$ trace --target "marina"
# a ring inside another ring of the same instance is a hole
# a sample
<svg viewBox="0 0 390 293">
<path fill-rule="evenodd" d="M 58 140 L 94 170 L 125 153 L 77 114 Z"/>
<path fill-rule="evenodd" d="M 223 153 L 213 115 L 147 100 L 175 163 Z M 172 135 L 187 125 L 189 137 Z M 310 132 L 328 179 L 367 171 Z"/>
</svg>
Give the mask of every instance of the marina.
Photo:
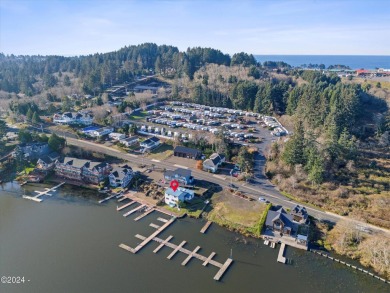
<svg viewBox="0 0 390 293">
<path fill-rule="evenodd" d="M 129 254 L 142 240 L 133 236 L 138 233 L 147 236 L 159 228 L 150 225 L 162 226 L 172 218 L 155 212 L 139 221 L 133 221 L 123 217 L 122 212 L 116 212 L 116 202 L 108 200 L 107 205 L 97 205 L 99 199 L 93 191 L 72 188 L 60 188 L 55 195 L 62 200 L 54 200 L 46 205 L 32 205 L 20 196 L 24 192 L 17 184 L 5 183 L 0 190 L 0 217 L 2 228 L 0 240 L 1 254 L 0 274 L 5 276 L 10 269 L 16 273 L 26 273 L 34 282 L 28 283 L 28 292 L 62 292 L 64 287 L 69 292 L 119 292 L 125 288 L 131 288 L 131 292 L 162 292 L 162 282 L 150 282 L 152 276 L 158 276 L 163 280 L 175 277 L 175 286 L 170 287 L 170 292 L 180 292 L 184 287 L 187 293 L 208 292 L 222 293 L 227 292 L 256 292 L 260 288 L 265 291 L 316 292 L 387 292 L 389 285 L 370 275 L 372 271 L 365 268 L 366 273 L 360 271 L 358 263 L 351 261 L 351 267 L 336 261 L 340 256 L 330 254 L 329 258 L 313 253 L 290 248 L 284 252 L 284 257 L 296 260 L 287 266 L 276 262 L 279 250 L 269 249 L 263 245 L 264 240 L 245 238 L 247 244 L 237 240 L 237 234 L 215 225 L 199 238 L 199 232 L 206 223 L 190 218 L 178 219 L 157 236 L 162 242 L 151 240 L 145 250 L 135 255 Z M 234 261 L 220 278 L 220 282 L 215 282 L 214 277 L 221 268 L 213 265 L 213 260 L 224 266 L 233 248 Z M 179 251 L 168 261 L 166 257 L 174 250 L 161 242 L 179 245 L 184 239 L 186 243 L 181 250 L 188 250 L 188 254 Z M 186 264 L 182 264 L 198 245 L 200 248 Z M 36 188 L 32 185 L 26 185 L 26 193 L 31 194 Z M 22 252 L 33 248 L 35 252 L 27 258 Z M 58 247 L 61 247 L 61 262 L 53 263 L 53 259 L 58 259 Z M 114 243 L 125 243 L 120 249 L 112 249 Z M 281 274 L 286 282 L 274 282 Z M 54 279 L 52 283 L 45 282 L 49 276 Z M 196 253 L 205 257 L 201 260 L 197 258 Z M 58 233 L 58 223 L 61 223 L 61 233 Z M 8 221 L 16 216 L 19 221 Z M 11 213 L 4 212 L 8 206 Z M 36 242 L 37 238 L 45 241 Z M 77 280 L 69 283 L 68 279 Z M 38 262 L 43 265 L 37 267 Z"/>
<path fill-rule="evenodd" d="M 212 260 L 216 253 L 214 252 L 208 257 L 206 257 L 197 253 L 201 246 L 198 246 L 192 251 L 184 248 L 184 245 L 188 242 L 183 241 L 178 245 L 169 242 L 169 239 L 164 240 L 157 237 L 150 238 L 150 236 L 147 238 L 141 235 L 137 234 L 136 237 L 144 241 L 148 241 L 143 245 L 145 245 L 152 240 L 156 242 L 161 243 L 160 246 L 155 249 L 155 253 L 159 250 L 164 246 L 172 248 L 173 250 L 167 257 L 167 259 L 171 259 L 175 256 L 177 252 L 180 252 L 189 255 L 181 264 L 183 266 L 187 265 L 192 258 L 196 258 L 203 261 L 203 266 L 207 266 L 208 263 L 219 268 L 217 273 L 213 279 L 219 281 L 223 275 L 228 269 L 232 263 L 234 259 L 228 258 L 223 264 L 216 261 Z M 130 252 L 136 253 L 133 249 L 126 245 L 122 244 L 118 246 Z"/>
<path fill-rule="evenodd" d="M 54 192 L 60 187 L 64 184 L 66 183 L 64 182 L 63 182 L 59 184 L 58 185 L 51 188 L 44 188 L 47 190 L 43 191 L 33 191 L 37 193 L 37 195 L 35 196 L 29 196 L 25 195 L 21 196 L 25 199 L 28 199 L 39 203 L 43 201 L 44 200 L 39 197 L 46 195 L 51 196 L 53 195 L 48 192 Z"/>
</svg>

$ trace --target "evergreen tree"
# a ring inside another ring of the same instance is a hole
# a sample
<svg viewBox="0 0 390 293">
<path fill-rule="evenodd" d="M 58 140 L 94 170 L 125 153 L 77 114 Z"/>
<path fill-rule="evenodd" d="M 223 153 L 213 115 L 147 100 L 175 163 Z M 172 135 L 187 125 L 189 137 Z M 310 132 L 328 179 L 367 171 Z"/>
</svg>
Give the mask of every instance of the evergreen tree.
<svg viewBox="0 0 390 293">
<path fill-rule="evenodd" d="M 58 152 L 64 147 L 66 142 L 64 138 L 60 137 L 54 133 L 49 137 L 48 144 L 51 149 Z"/>
<path fill-rule="evenodd" d="M 305 153 L 304 155 L 305 147 L 305 143 L 304 130 L 302 121 L 298 121 L 296 128 L 295 126 L 295 131 L 291 138 L 288 140 L 285 146 L 282 156 L 283 161 L 290 166 L 293 166 L 299 164 L 305 165 L 306 160 L 305 159 Z"/>
<path fill-rule="evenodd" d="M 321 156 L 316 156 L 310 169 L 308 174 L 308 178 L 312 183 L 313 184 L 319 184 L 323 182 L 324 178 L 324 164 L 323 160 Z"/>
<path fill-rule="evenodd" d="M 40 123 L 42 122 L 38 113 L 36 112 L 35 111 L 32 117 L 32 122 L 36 124 Z"/>
<path fill-rule="evenodd" d="M 32 112 L 31 108 L 29 108 L 26 115 L 27 121 L 31 122 L 32 120 L 33 114 L 33 110 Z"/>
</svg>

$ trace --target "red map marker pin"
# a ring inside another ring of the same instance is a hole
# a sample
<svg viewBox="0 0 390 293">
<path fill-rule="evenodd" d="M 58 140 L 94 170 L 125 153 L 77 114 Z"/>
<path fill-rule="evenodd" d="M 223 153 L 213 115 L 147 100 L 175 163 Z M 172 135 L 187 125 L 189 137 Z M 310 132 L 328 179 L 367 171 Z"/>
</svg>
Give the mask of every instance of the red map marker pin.
<svg viewBox="0 0 390 293">
<path fill-rule="evenodd" d="M 173 190 L 175 192 L 179 186 L 179 182 L 177 180 L 173 180 L 170 182 L 170 186 Z"/>
</svg>

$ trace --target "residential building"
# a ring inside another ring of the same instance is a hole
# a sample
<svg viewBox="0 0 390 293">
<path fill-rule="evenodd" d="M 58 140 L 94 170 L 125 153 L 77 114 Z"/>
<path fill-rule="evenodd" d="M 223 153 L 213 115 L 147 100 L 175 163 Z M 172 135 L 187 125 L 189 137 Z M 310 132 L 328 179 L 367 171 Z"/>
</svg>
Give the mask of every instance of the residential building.
<svg viewBox="0 0 390 293">
<path fill-rule="evenodd" d="M 121 187 L 123 188 L 127 187 L 133 178 L 134 177 L 134 173 L 131 167 L 124 165 L 126 166 L 113 168 L 109 176 L 110 185 L 113 187 Z"/>
<path fill-rule="evenodd" d="M 290 244 L 292 242 L 304 247 L 307 248 L 308 242 L 308 231 L 309 225 L 308 215 L 306 209 L 297 205 L 288 213 L 281 207 L 275 210 L 269 210 L 267 216 L 265 223 L 266 229 L 263 235 L 271 236 L 271 239 L 277 239 L 283 242 Z"/>
<path fill-rule="evenodd" d="M 166 181 L 176 180 L 181 183 L 185 185 L 189 185 L 193 183 L 194 181 L 194 179 L 192 175 L 191 176 L 191 171 L 192 170 L 179 168 L 173 171 L 172 170 L 168 170 L 164 173 L 164 177 Z"/>
<path fill-rule="evenodd" d="M 65 125 L 70 124 L 74 124 L 91 125 L 93 121 L 93 117 L 91 113 L 81 111 L 79 112 L 73 112 L 57 113 L 53 115 L 53 123 L 57 124 L 61 124 Z"/>
<path fill-rule="evenodd" d="M 181 202 L 186 202 L 191 201 L 194 197 L 194 192 L 195 191 L 180 187 L 178 187 L 175 192 L 172 188 L 167 188 L 165 192 L 165 198 L 164 196 L 165 202 L 166 204 L 172 207 L 179 206 L 180 201 Z"/>
<path fill-rule="evenodd" d="M 215 153 L 213 153 L 210 157 L 203 162 L 203 169 L 210 172 L 215 173 L 218 169 L 221 164 L 225 162 L 225 156 L 221 154 Z"/>
<path fill-rule="evenodd" d="M 176 146 L 174 150 L 174 156 L 186 158 L 192 159 L 196 160 L 200 158 L 202 154 L 199 150 L 186 147 L 182 146 Z"/>
<path fill-rule="evenodd" d="M 125 138 L 120 140 L 119 142 L 127 147 L 128 147 L 137 143 L 138 143 L 139 139 L 137 136 L 130 136 L 132 137 Z"/>
<path fill-rule="evenodd" d="M 110 139 L 114 140 L 119 141 L 123 139 L 125 139 L 126 135 L 122 133 L 121 133 L 111 132 L 113 133 L 109 133 L 109 135 L 108 135 Z"/>
<path fill-rule="evenodd" d="M 52 152 L 51 154 L 45 155 L 38 159 L 37 164 L 37 168 L 46 171 L 51 170 L 54 168 L 56 160 L 59 158 L 59 154 L 56 152 Z"/>
<path fill-rule="evenodd" d="M 89 136 L 98 138 L 109 134 L 113 132 L 115 130 L 111 127 L 105 127 L 94 130 L 93 130 L 89 132 L 88 133 Z"/>
<path fill-rule="evenodd" d="M 51 151 L 47 143 L 42 142 L 38 142 L 36 143 L 27 143 L 18 145 L 15 149 L 15 155 L 19 154 L 24 157 L 30 159 L 36 159 L 44 156 L 45 155 L 49 154 Z"/>
<path fill-rule="evenodd" d="M 62 159 L 58 159 L 55 163 L 55 172 L 57 176 L 72 180 L 83 181 L 90 183 L 97 184 L 103 180 L 107 177 L 110 171 L 110 165 L 106 163 L 102 162 L 95 162 L 87 160 L 70 157 L 66 157 Z"/>
<path fill-rule="evenodd" d="M 147 139 L 140 144 L 141 147 L 145 149 L 153 149 L 157 147 L 161 143 L 159 138 L 158 138 L 154 136 L 148 139 Z"/>
<path fill-rule="evenodd" d="M 292 215 L 293 219 L 293 221 L 297 222 L 301 224 L 307 224 L 308 220 L 308 214 L 306 208 L 299 205 L 297 205 L 291 210 L 290 214 Z"/>
</svg>

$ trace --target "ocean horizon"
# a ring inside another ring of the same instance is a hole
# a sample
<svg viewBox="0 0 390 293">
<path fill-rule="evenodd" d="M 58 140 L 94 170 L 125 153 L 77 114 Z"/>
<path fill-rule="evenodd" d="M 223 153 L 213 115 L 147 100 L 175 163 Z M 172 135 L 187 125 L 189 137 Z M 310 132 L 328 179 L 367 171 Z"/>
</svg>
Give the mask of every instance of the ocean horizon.
<svg viewBox="0 0 390 293">
<path fill-rule="evenodd" d="M 254 55 L 257 61 L 262 63 L 266 61 L 282 61 L 294 67 L 297 67 L 306 64 L 323 64 L 327 67 L 331 65 L 344 65 L 348 66 L 352 69 L 372 69 L 381 68 L 390 69 L 390 55 L 385 55 L 381 56 L 377 55 Z"/>
</svg>

